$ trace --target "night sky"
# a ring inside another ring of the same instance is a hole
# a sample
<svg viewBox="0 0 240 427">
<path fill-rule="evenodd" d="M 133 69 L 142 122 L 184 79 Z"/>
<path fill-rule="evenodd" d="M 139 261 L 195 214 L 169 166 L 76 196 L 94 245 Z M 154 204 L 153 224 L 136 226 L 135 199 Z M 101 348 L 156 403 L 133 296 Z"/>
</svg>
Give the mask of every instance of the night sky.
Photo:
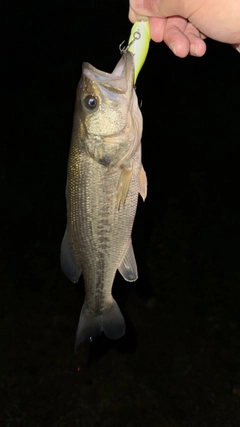
<svg viewBox="0 0 240 427">
<path fill-rule="evenodd" d="M 123 427 L 227 427 L 240 427 L 240 251 L 239 146 L 240 54 L 229 46 L 209 40 L 204 58 L 176 58 L 164 44 L 151 43 L 148 56 L 137 82 L 137 92 L 144 120 L 142 144 L 143 162 L 148 178 L 148 195 L 144 204 L 140 199 L 133 232 L 133 241 L 139 272 L 137 283 L 126 283 L 117 272 L 113 292 L 126 320 L 126 336 L 116 342 L 103 337 L 83 346 L 74 355 L 74 342 L 78 319 L 84 296 L 83 280 L 74 286 L 61 272 L 59 260 L 60 246 L 66 223 L 65 191 L 66 173 L 76 89 L 81 73 L 81 65 L 84 60 L 104 71 L 112 71 L 120 57 L 118 45 L 129 37 L 131 24 L 128 20 L 128 2 L 124 0 L 50 2 L 9 2 L 3 17 L 4 76 L 3 80 L 6 97 L 2 138 L 1 165 L 0 316 L 0 427 Z"/>
</svg>

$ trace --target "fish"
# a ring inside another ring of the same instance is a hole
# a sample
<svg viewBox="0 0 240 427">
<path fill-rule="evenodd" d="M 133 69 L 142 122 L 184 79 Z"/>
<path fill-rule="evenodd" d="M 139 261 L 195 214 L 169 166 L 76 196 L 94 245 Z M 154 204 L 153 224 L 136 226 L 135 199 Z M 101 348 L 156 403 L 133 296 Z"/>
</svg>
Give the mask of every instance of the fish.
<svg viewBox="0 0 240 427">
<path fill-rule="evenodd" d="M 147 193 L 147 178 L 141 161 L 141 142 L 143 122 L 134 85 L 134 59 L 132 53 L 125 51 L 112 73 L 101 71 L 86 62 L 82 64 L 82 74 L 77 90 L 71 142 L 68 163 L 66 191 L 67 215 L 67 224 L 61 247 L 61 267 L 66 276 L 75 284 L 83 274 L 85 298 L 81 311 L 76 336 L 76 349 L 81 342 L 91 341 L 103 332 L 109 339 L 117 339 L 125 335 L 125 321 L 117 303 L 112 296 L 112 288 L 117 269 L 125 280 L 131 282 L 137 280 L 138 276 L 137 266 L 133 249 L 131 235 L 138 202 L 138 193 L 145 200 Z"/>
</svg>

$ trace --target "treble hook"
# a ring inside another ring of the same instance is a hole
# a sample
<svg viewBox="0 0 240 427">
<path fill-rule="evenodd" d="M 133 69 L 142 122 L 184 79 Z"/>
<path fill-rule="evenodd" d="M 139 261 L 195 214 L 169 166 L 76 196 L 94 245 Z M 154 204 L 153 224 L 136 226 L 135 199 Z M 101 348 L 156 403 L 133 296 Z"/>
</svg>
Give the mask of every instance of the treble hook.
<svg viewBox="0 0 240 427">
<path fill-rule="evenodd" d="M 140 39 L 141 37 L 141 35 L 139 31 L 135 31 L 133 35 L 133 40 L 124 48 L 122 48 L 122 46 L 125 42 L 125 40 L 119 45 L 119 49 L 121 54 L 122 54 L 128 50 L 129 50 L 129 49 L 135 41 Z"/>
</svg>

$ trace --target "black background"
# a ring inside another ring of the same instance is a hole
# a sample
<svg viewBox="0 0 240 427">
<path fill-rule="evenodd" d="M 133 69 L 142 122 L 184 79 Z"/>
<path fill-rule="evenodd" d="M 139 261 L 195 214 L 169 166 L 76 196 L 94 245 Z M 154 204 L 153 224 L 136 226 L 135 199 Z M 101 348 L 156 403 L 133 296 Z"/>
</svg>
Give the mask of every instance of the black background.
<svg viewBox="0 0 240 427">
<path fill-rule="evenodd" d="M 115 342 L 102 337 L 81 347 L 76 356 L 73 349 L 77 323 L 84 296 L 82 279 L 75 287 L 62 274 L 59 264 L 59 249 L 65 226 L 65 182 L 76 87 L 80 77 L 82 61 L 88 61 L 101 70 L 111 72 L 120 57 L 118 45 L 128 38 L 131 27 L 127 17 L 128 1 L 57 1 L 44 2 L 10 2 L 3 14 L 4 27 L 3 42 L 6 98 L 1 148 L 1 205 L 0 282 L 1 286 L 0 369 L 0 427 L 120 426 L 189 427 L 238 427 L 240 422 L 240 264 L 239 141 L 240 55 L 230 46 L 207 40 L 207 54 L 202 58 L 176 58 L 164 44 L 151 43 L 149 55 L 137 81 L 137 91 L 144 119 L 143 146 L 143 162 L 148 178 L 148 196 L 144 204 L 140 200 L 133 232 L 133 240 L 139 271 L 139 279 L 135 284 L 126 283 L 117 273 L 113 291 L 126 320 L 127 329 L 125 337 Z"/>
</svg>

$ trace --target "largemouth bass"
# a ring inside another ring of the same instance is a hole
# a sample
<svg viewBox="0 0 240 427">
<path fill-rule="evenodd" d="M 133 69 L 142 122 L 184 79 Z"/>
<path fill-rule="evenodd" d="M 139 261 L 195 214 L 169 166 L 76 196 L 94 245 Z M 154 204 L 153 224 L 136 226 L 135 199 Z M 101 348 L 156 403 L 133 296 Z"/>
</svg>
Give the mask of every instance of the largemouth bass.
<svg viewBox="0 0 240 427">
<path fill-rule="evenodd" d="M 90 340 L 104 332 L 106 336 L 112 339 L 120 338 L 125 332 L 125 322 L 118 306 L 112 295 L 112 286 L 117 269 L 126 281 L 135 281 L 138 276 L 135 258 L 132 246 L 131 235 L 138 199 L 138 192 L 145 199 L 147 191 L 147 180 L 141 161 L 142 116 L 138 106 L 138 102 L 134 87 L 134 70 L 133 55 L 129 52 L 125 52 L 112 73 L 103 72 L 83 62 L 81 79 L 78 85 L 68 166 L 68 173 L 66 189 L 67 209 L 67 225 L 61 248 L 61 268 L 66 275 L 74 284 L 78 281 L 82 271 L 85 285 L 85 300 L 81 311 L 76 338 L 76 347 L 85 340 Z"/>
</svg>

